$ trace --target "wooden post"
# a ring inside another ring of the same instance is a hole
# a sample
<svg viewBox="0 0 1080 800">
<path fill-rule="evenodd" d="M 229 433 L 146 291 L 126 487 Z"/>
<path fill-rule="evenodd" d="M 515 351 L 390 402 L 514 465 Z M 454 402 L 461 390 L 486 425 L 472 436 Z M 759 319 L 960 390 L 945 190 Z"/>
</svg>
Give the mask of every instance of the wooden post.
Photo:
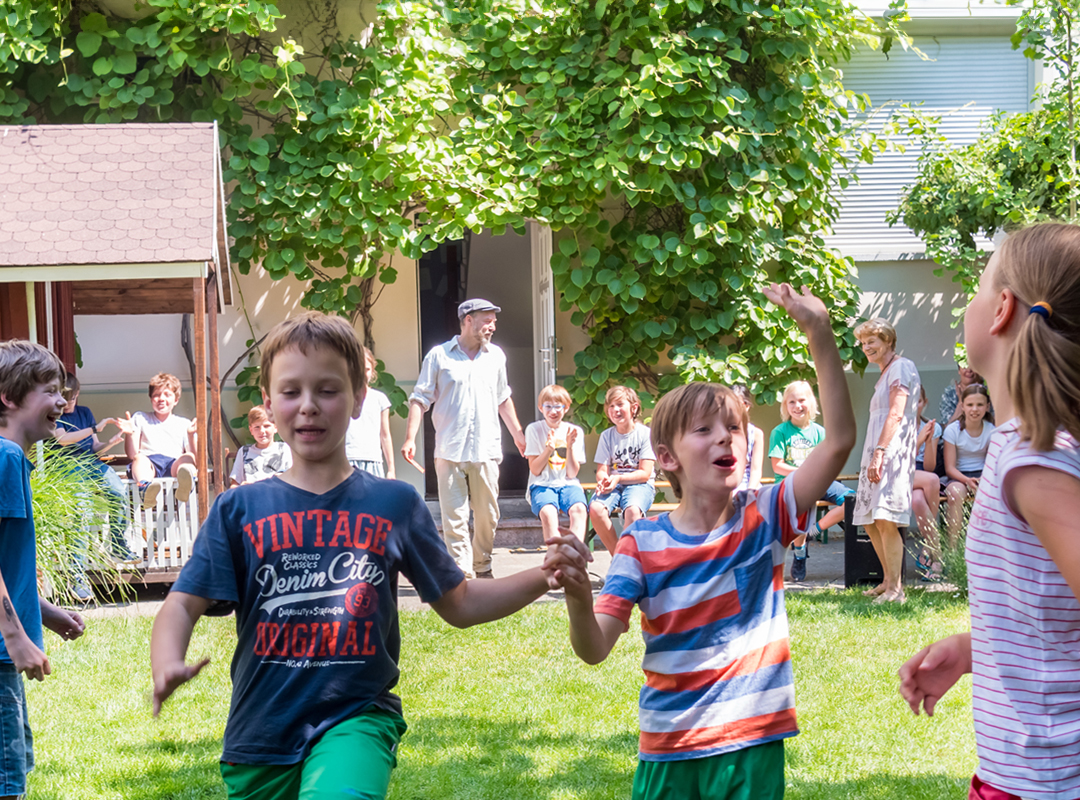
<svg viewBox="0 0 1080 800">
<path fill-rule="evenodd" d="M 39 341 L 38 333 L 37 314 L 37 306 L 35 294 L 35 284 L 32 282 L 26 282 L 25 286 L 26 298 L 26 304 L 28 320 L 28 333 L 27 337 L 30 342 L 35 343 Z"/>
<path fill-rule="evenodd" d="M 210 387 L 210 427 L 213 444 L 212 462 L 213 472 L 213 484 L 215 496 L 224 492 L 225 467 L 221 415 L 221 402 L 218 333 L 218 277 L 216 271 L 211 271 L 206 284 L 206 302 L 208 318 L 207 334 L 208 338 L 208 375 Z"/>
<path fill-rule="evenodd" d="M 208 442 L 206 421 L 207 417 L 206 356 L 206 279 L 202 276 L 193 279 L 194 312 L 193 316 L 194 330 L 195 385 L 197 438 L 197 467 L 198 479 L 197 488 L 199 525 L 203 522 L 208 513 L 210 496 L 207 463 Z"/>
</svg>

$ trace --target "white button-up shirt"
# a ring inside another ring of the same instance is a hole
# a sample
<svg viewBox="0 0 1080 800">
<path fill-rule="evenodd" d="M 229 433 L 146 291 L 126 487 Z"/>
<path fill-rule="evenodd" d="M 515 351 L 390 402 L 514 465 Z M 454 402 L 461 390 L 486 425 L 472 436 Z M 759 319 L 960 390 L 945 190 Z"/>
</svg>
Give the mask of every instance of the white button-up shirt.
<svg viewBox="0 0 1080 800">
<path fill-rule="evenodd" d="M 435 457 L 455 462 L 502 461 L 501 427 L 497 408 L 512 395 L 507 379 L 505 353 L 493 344 L 482 346 L 475 358 L 470 358 L 459 344 L 459 336 L 435 347 L 425 356 L 418 379 L 410 398 L 420 403 L 426 411 L 433 406 L 433 422 L 435 430 Z"/>
</svg>

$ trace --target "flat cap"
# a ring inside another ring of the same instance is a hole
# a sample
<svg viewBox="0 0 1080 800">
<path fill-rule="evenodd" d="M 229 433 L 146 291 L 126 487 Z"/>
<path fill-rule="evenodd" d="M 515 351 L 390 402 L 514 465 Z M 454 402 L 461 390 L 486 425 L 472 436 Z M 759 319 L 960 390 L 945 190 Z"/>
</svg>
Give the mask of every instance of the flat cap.
<svg viewBox="0 0 1080 800">
<path fill-rule="evenodd" d="M 478 298 L 464 300 L 458 307 L 458 315 L 459 321 L 469 314 L 486 311 L 501 312 L 501 308 L 487 300 Z"/>
</svg>

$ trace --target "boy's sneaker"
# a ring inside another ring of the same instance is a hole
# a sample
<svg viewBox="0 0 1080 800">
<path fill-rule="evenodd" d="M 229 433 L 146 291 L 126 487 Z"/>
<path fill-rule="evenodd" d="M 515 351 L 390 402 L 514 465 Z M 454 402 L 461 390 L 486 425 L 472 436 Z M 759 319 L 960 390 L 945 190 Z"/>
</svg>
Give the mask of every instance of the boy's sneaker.
<svg viewBox="0 0 1080 800">
<path fill-rule="evenodd" d="M 184 503 L 188 502 L 195 481 L 196 473 L 194 467 L 189 464 L 179 466 L 176 477 L 178 483 L 176 493 L 176 498 L 178 502 Z"/>
<path fill-rule="evenodd" d="M 152 509 L 156 507 L 156 503 L 161 490 L 161 484 L 156 479 L 148 482 L 140 482 L 138 486 L 140 494 L 142 498 L 142 507 L 145 509 Z"/>
<path fill-rule="evenodd" d="M 801 582 L 805 580 L 806 576 L 806 568 L 808 552 L 805 545 L 801 548 L 792 548 L 794 555 L 791 567 L 791 580 L 797 582 Z M 800 550 L 803 552 L 800 556 Z"/>
<path fill-rule="evenodd" d="M 79 578 L 75 583 L 72 589 L 74 596 L 81 602 L 87 603 L 93 600 L 94 596 L 92 590 L 83 578 Z"/>
</svg>

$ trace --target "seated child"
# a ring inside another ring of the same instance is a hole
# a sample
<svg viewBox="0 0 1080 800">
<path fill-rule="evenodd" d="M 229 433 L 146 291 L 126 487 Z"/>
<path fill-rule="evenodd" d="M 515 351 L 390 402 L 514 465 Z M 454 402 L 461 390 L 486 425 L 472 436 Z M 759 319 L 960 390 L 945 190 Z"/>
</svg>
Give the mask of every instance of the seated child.
<svg viewBox="0 0 1080 800">
<path fill-rule="evenodd" d="M 798 734 L 782 576 L 786 548 L 805 528 L 809 513 L 844 464 L 856 440 L 856 426 L 842 364 L 824 303 L 807 293 L 797 295 L 787 284 L 767 290 L 768 299 L 783 305 L 807 335 L 831 435 L 810 453 L 803 468 L 783 482 L 754 491 L 738 491 L 748 451 L 745 405 L 727 387 L 699 382 L 680 387 L 661 398 L 653 413 L 652 435 L 657 461 L 680 500 L 677 510 L 633 523 L 621 537 L 595 608 L 589 585 L 572 577 L 565 581 L 572 648 L 581 659 L 593 665 L 605 659 L 629 625 L 635 603 L 640 608 L 646 682 L 640 693 L 640 758 L 631 798 L 746 798 L 778 800 L 784 796 L 784 739 Z"/>
<path fill-rule="evenodd" d="M 781 479 L 790 474 L 802 465 L 811 452 L 825 440 L 825 429 L 814 421 L 818 413 L 818 406 L 811 385 L 805 381 L 794 381 L 785 388 L 780 411 L 783 423 L 771 432 L 769 452 L 774 473 Z M 853 490 L 836 481 L 832 481 L 820 499 L 836 505 L 813 526 L 818 535 L 844 518 L 844 502 L 847 496 L 854 494 Z M 790 574 L 793 581 L 805 581 L 807 557 L 806 535 L 797 538 L 793 544 L 793 557 Z"/>
<path fill-rule="evenodd" d="M 940 482 L 937 472 L 937 444 L 944 431 L 936 419 L 925 419 L 924 412 L 928 404 L 925 387 L 920 384 L 920 398 L 917 405 L 920 427 L 916 442 L 917 450 L 913 483 L 912 505 L 925 546 L 917 556 L 918 569 L 923 580 L 935 580 L 941 577 L 942 565 L 939 559 L 940 552 L 937 521 L 939 509 Z"/>
<path fill-rule="evenodd" d="M 244 445 L 238 451 L 230 477 L 230 486 L 233 487 L 266 479 L 285 471 L 292 465 L 291 450 L 286 443 L 274 440 L 277 430 L 263 405 L 257 405 L 248 411 L 248 423 L 249 431 L 255 441 L 255 445 Z"/>
<path fill-rule="evenodd" d="M 389 424 L 391 403 L 385 393 L 370 387 L 376 375 L 376 360 L 368 348 L 363 347 L 368 388 L 359 417 L 351 420 L 346 436 L 346 452 L 348 460 L 354 467 L 368 472 L 376 476 L 392 479 L 396 477 L 394 454 Z"/>
<path fill-rule="evenodd" d="M 195 474 L 195 422 L 172 413 L 181 396 L 181 384 L 175 376 L 165 373 L 159 373 L 150 379 L 148 393 L 151 401 L 152 413 L 138 412 L 130 418 L 134 426 L 134 433 L 125 439 L 125 450 L 131 461 L 128 469 L 129 477 L 136 481 L 143 496 L 143 504 L 147 509 L 154 506 L 161 488 L 158 478 L 177 477 L 176 500 L 187 503 L 194 484 Z"/>
<path fill-rule="evenodd" d="M 78 405 L 80 383 L 75 375 L 66 373 L 64 392 L 66 402 L 64 412 L 57 421 L 56 442 L 86 456 L 86 467 L 100 477 L 104 488 L 114 499 L 110 513 L 111 552 L 118 560 L 129 562 L 141 561 L 140 557 L 130 550 L 125 536 L 129 514 L 127 494 L 120 476 L 105 463 L 98 458 L 98 454 L 115 446 L 123 439 L 134 432 L 133 423 L 127 419 L 106 418 L 98 422 L 89 407 Z M 74 588 L 74 593 L 79 600 L 90 600 L 93 596 L 89 586 L 81 577 Z M 97 435 L 110 424 L 116 426 L 117 432 L 103 443 Z"/>
<path fill-rule="evenodd" d="M 568 514 L 570 531 L 579 538 L 584 538 L 586 517 L 586 497 L 577 477 L 581 464 L 585 460 L 584 433 L 580 427 L 568 422 L 563 418 L 570 412 L 571 398 L 566 389 L 557 385 L 550 385 L 543 388 L 538 396 L 538 406 L 545 419 L 529 424 L 525 431 L 526 446 L 524 455 L 528 459 L 530 471 L 528 486 L 532 512 L 541 520 L 544 539 L 551 539 L 558 534 L 559 511 Z"/>
<path fill-rule="evenodd" d="M 377 478 L 348 464 L 344 441 L 349 421 L 364 402 L 366 383 L 361 346 L 348 322 L 312 311 L 281 322 L 269 333 L 262 350 L 261 379 L 265 403 L 294 458 L 286 473 L 223 493 L 217 498 L 195 542 L 192 554 L 154 621 L 151 643 L 154 715 L 177 688 L 194 677 L 209 662 L 184 663 L 193 628 L 201 616 L 236 613 L 237 646 L 232 669 L 233 692 L 224 737 L 221 771 L 230 797 L 343 797 L 384 798 L 405 725 L 400 698 L 391 692 L 399 678 L 400 633 L 397 606 L 399 574 L 407 578 L 424 601 L 453 626 L 464 627 L 508 616 L 568 579 L 588 584 L 586 547 L 573 536 L 551 538 L 543 566 L 499 579 L 469 582 L 451 558 L 419 493 L 406 483 Z"/>
<path fill-rule="evenodd" d="M 748 449 L 746 471 L 738 488 L 742 490 L 751 489 L 759 489 L 762 484 L 762 478 L 764 451 L 764 435 L 763 431 L 748 420 Z M 731 386 L 732 391 L 739 397 L 747 411 L 749 420 L 749 413 L 754 404 L 753 398 L 745 384 L 739 383 Z"/>
<path fill-rule="evenodd" d="M 616 536 L 610 515 L 621 509 L 624 527 L 645 516 L 652 504 L 655 494 L 653 474 L 655 460 L 648 427 L 637 421 L 641 408 L 640 400 L 634 389 L 624 386 L 613 386 L 607 392 L 605 398 L 605 412 L 614 426 L 602 432 L 595 455 L 597 487 L 591 499 L 589 514 L 594 529 L 609 552 L 615 554 Z"/>
<path fill-rule="evenodd" d="M 26 791 L 26 777 L 34 765 L 33 739 L 28 721 L 24 677 L 40 681 L 52 672 L 50 662 L 44 650 L 43 627 L 49 628 L 68 641 L 80 637 L 85 625 L 79 613 L 65 611 L 38 595 L 34 508 L 30 478 L 34 465 L 30 459 L 35 443 L 56 436 L 56 422 L 65 407 L 62 392 L 65 370 L 58 357 L 40 345 L 20 340 L 0 341 L 0 543 L 0 601 L 6 613 L 0 614 L 0 725 L 3 731 L 3 756 L 0 760 L 0 780 L 4 797 L 22 797 Z"/>
<path fill-rule="evenodd" d="M 946 521 L 950 542 L 955 543 L 963 525 L 963 507 L 967 498 L 975 495 L 985 462 L 991 435 L 995 429 L 987 389 L 983 384 L 973 384 L 962 391 L 960 405 L 963 416 L 946 426 L 943 436 L 945 469 L 947 478 L 946 492 Z"/>
</svg>

